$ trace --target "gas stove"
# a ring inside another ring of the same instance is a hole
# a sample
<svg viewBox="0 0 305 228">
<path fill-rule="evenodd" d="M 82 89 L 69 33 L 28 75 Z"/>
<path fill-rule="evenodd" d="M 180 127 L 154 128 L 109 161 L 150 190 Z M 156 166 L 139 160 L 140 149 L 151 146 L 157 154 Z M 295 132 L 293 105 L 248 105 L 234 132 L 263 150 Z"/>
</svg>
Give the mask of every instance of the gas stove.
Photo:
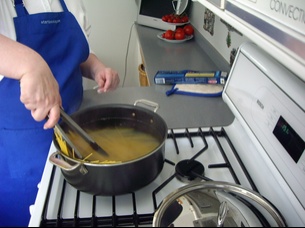
<svg viewBox="0 0 305 228">
<path fill-rule="evenodd" d="M 186 128 L 184 129 L 170 129 L 165 144 L 165 162 L 162 171 L 154 181 L 143 188 L 132 193 L 116 196 L 94 196 L 79 191 L 66 182 L 59 168 L 55 167 L 50 167 L 51 171 L 48 178 L 50 184 L 46 190 L 45 197 L 39 222 L 38 226 L 134 226 L 151 225 L 154 213 L 158 206 L 167 195 L 173 190 L 192 182 L 208 180 L 220 180 L 240 184 L 240 178 L 246 180 L 247 185 L 257 190 L 237 154 L 228 137 L 224 128 Z M 243 171 L 244 177 L 238 177 L 231 165 L 238 164 Z M 53 144 L 50 149 L 50 154 L 56 150 Z M 231 154 L 229 159 L 224 150 Z"/>
<path fill-rule="evenodd" d="M 36 201 L 32 209 L 31 226 L 152 226 L 154 214 L 163 199 L 175 190 L 194 182 L 215 181 L 221 181 L 237 184 L 257 192 L 270 201 L 282 215 L 288 226 L 305 226 L 305 128 L 304 121 L 305 117 L 304 82 L 273 59 L 253 43 L 245 43 L 240 48 L 232 68 L 222 97 L 234 114 L 235 118 L 231 125 L 220 127 L 206 127 L 175 129 L 169 129 L 167 138 L 165 142 L 165 159 L 164 166 L 160 174 L 149 185 L 129 194 L 110 196 L 94 196 L 77 190 L 66 182 L 60 170 L 47 161 L 40 185 Z M 53 144 L 50 149 L 50 154 L 56 151 Z"/>
</svg>

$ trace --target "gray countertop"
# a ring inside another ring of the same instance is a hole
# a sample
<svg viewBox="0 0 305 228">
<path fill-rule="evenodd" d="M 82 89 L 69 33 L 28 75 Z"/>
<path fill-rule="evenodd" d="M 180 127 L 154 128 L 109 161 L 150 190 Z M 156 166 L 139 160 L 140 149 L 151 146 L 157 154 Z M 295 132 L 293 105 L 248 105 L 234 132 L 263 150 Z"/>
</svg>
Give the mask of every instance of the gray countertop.
<svg viewBox="0 0 305 228">
<path fill-rule="evenodd" d="M 111 104 L 123 104 L 134 105 L 135 101 L 141 99 L 145 99 L 156 103 L 160 106 L 156 112 L 164 119 L 167 124 L 168 128 L 183 128 L 187 127 L 192 128 L 199 127 L 222 126 L 228 125 L 232 122 L 233 118 L 232 114 L 227 105 L 223 102 L 221 97 L 208 98 L 204 97 L 197 97 L 181 95 L 173 95 L 168 97 L 165 95 L 165 91 L 159 90 L 153 86 L 148 87 L 124 87 L 107 93 L 99 94 L 94 90 L 86 90 L 84 94 L 84 99 L 81 108 L 86 108 L 98 105 Z M 146 106 L 148 110 L 150 108 L 153 112 L 153 108 Z M 137 104 L 142 106 L 141 103 Z"/>
<path fill-rule="evenodd" d="M 167 124 L 168 128 L 181 128 L 214 127 L 229 125 L 233 121 L 234 117 L 227 105 L 223 101 L 221 97 L 204 97 L 181 95 L 176 94 L 168 96 L 164 93 L 172 87 L 169 85 L 155 85 L 153 81 L 153 77 L 158 70 L 181 70 L 185 69 L 200 70 L 229 70 L 227 63 L 203 41 L 195 38 L 196 34 L 193 39 L 181 44 L 174 44 L 163 41 L 157 38 L 157 34 L 163 31 L 143 26 L 136 25 L 139 41 L 141 48 L 147 75 L 148 75 L 150 86 L 146 87 L 122 87 L 110 92 L 99 94 L 94 90 L 84 90 L 84 97 L 81 108 L 82 109 L 98 105 L 123 104 L 134 105 L 136 100 L 145 99 L 156 103 L 160 106 L 156 112 L 164 119 Z M 146 106 L 147 108 L 153 111 L 152 107 Z M 141 103 L 137 105 L 144 106 Z"/>
<path fill-rule="evenodd" d="M 212 71 L 219 70 L 228 72 L 230 68 L 229 65 L 219 53 L 195 30 L 194 38 L 182 43 L 170 43 L 158 38 L 157 35 L 165 31 L 136 24 L 136 30 L 138 34 L 139 42 L 141 47 L 143 60 L 146 72 L 148 76 L 150 85 L 154 85 L 154 76 L 158 70 L 184 70 L 188 69 L 191 70 Z"/>
</svg>

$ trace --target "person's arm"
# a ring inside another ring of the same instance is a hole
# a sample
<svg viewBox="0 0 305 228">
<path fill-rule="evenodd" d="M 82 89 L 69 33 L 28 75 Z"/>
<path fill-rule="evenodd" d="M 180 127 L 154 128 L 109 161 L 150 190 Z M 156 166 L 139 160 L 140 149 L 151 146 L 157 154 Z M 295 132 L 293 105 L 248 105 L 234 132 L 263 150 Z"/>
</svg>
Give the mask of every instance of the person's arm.
<svg viewBox="0 0 305 228">
<path fill-rule="evenodd" d="M 90 54 L 88 58 L 85 62 L 81 64 L 82 75 L 87 78 L 92 79 L 96 81 L 99 87 L 97 92 L 105 92 L 110 91 L 116 89 L 119 84 L 120 80 L 117 72 L 111 68 L 106 67 L 97 57 L 95 54 L 91 53 Z"/>
<path fill-rule="evenodd" d="M 36 121 L 43 121 L 48 115 L 48 120 L 44 126 L 45 129 L 54 127 L 54 125 L 58 122 L 60 113 L 61 99 L 59 92 L 59 87 L 48 65 L 38 53 L 24 45 L 8 38 L 0 34 L 0 74 L 6 77 L 12 78 L 20 81 L 20 90 L 21 88 L 20 100 L 25 106 L 26 108 L 30 110 L 33 117 Z"/>
</svg>

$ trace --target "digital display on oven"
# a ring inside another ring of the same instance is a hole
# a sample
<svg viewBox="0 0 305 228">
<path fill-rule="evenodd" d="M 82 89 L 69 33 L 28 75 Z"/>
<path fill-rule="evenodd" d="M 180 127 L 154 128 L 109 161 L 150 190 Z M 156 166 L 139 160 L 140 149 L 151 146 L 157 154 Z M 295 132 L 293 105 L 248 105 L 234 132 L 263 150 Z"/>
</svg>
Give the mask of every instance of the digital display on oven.
<svg viewBox="0 0 305 228">
<path fill-rule="evenodd" d="M 297 163 L 305 149 L 305 142 L 285 120 L 281 115 L 273 131 L 273 133 L 286 150 L 290 155 L 296 163 Z"/>
</svg>

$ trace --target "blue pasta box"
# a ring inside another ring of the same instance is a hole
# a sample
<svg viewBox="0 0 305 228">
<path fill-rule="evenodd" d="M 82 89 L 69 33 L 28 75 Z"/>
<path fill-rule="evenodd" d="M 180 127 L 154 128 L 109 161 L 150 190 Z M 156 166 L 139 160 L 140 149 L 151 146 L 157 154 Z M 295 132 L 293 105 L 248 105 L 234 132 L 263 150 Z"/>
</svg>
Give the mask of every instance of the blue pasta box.
<svg viewBox="0 0 305 228">
<path fill-rule="evenodd" d="M 180 71 L 158 71 L 155 76 L 154 79 L 155 84 L 163 85 L 170 84 L 170 85 L 177 84 L 225 84 L 228 76 L 228 73 L 223 71 L 200 71 L 186 70 L 182 70 Z"/>
</svg>

